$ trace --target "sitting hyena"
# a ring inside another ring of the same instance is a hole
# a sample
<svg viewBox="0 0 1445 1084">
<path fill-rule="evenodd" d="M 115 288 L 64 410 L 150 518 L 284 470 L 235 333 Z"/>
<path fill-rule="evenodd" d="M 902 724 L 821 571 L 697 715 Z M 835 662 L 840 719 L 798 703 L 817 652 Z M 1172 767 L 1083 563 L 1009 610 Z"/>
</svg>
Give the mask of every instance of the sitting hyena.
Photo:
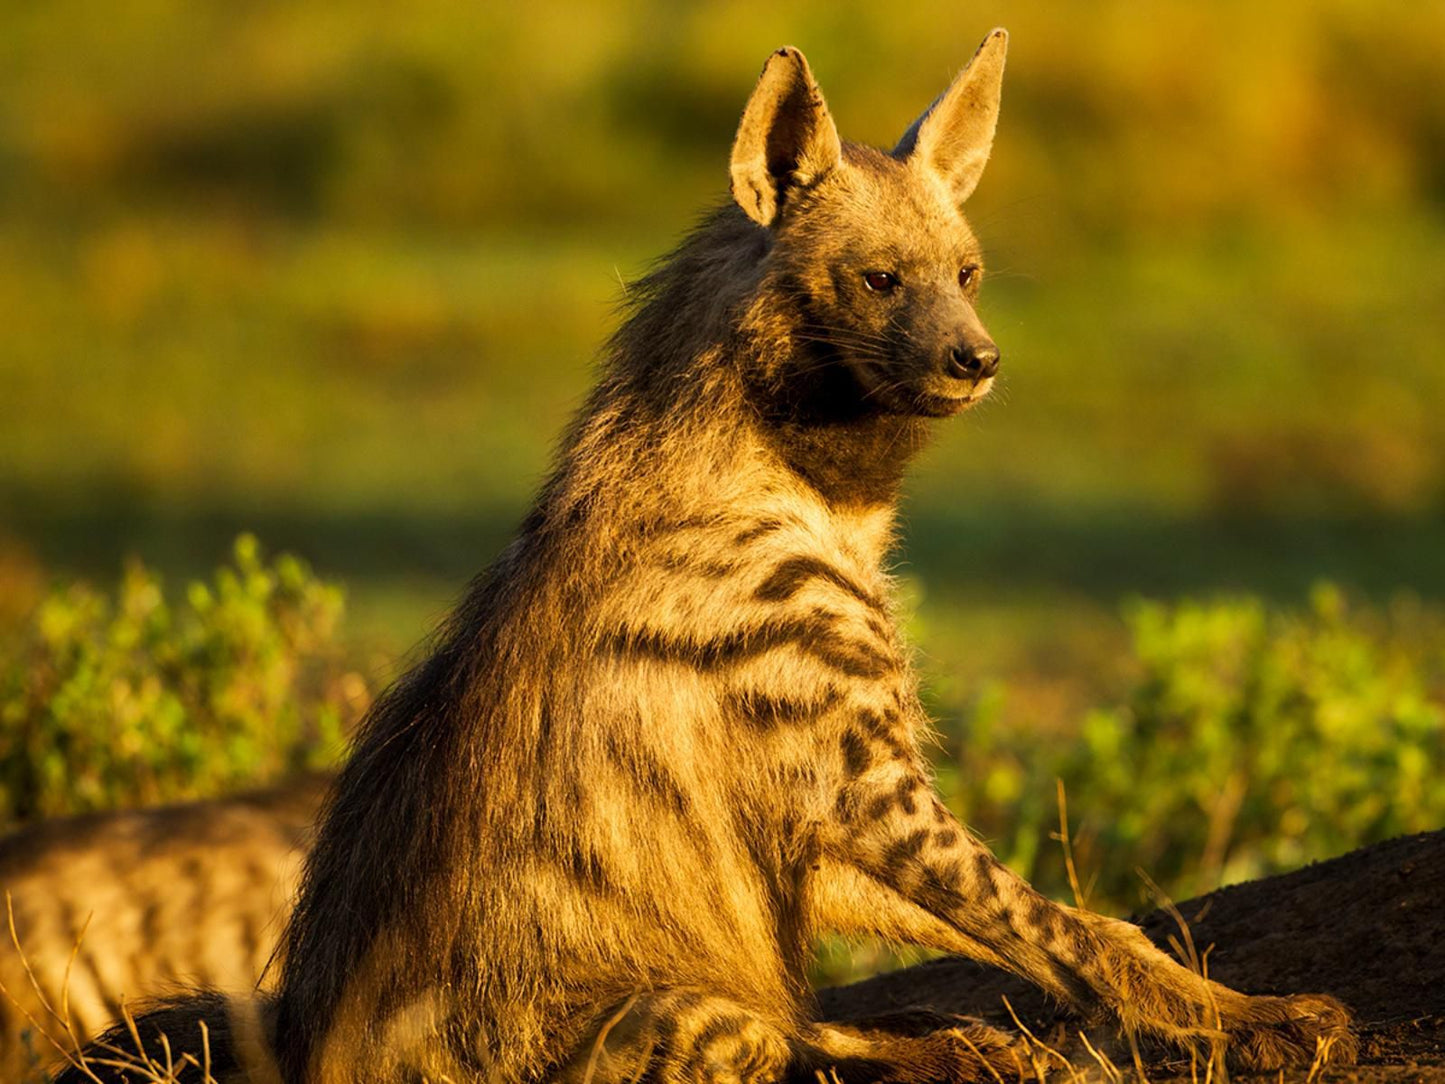
<svg viewBox="0 0 1445 1084">
<path fill-rule="evenodd" d="M 131 1004 L 197 984 L 237 993 L 256 986 L 284 928 L 327 779 L 308 776 L 276 788 L 217 800 L 45 821 L 0 838 L 0 894 L 8 895 L 16 933 L 13 941 L 0 918 L 0 1081 L 15 1082 L 56 1059 L 56 1051 L 40 1029 L 65 1044 L 74 1041 L 48 1009 L 68 1009 L 73 1038 L 85 1040 L 118 1020 L 122 998 Z"/>
<path fill-rule="evenodd" d="M 1205 981 L 1158 952 L 1135 927 L 1051 902 L 1007 870 L 934 797 L 916 736 L 927 725 L 889 601 L 888 560 L 899 477 L 936 419 L 960 412 L 989 392 L 1000 358 L 974 311 L 981 277 L 979 245 L 958 209 L 982 174 L 994 131 L 1006 41 L 1000 30 L 890 153 L 841 142 L 802 54 L 786 48 L 770 58 L 743 115 L 731 161 L 733 198 L 630 294 L 634 310 L 610 345 L 600 383 L 566 436 L 555 471 L 511 545 L 470 590 L 430 656 L 374 706 L 325 816 L 286 940 L 281 987 L 235 1040 L 222 999 L 202 994 L 159 1010 L 140 1027 L 195 1049 L 198 1016 L 210 1026 L 212 1065 L 222 1078 L 326 1084 L 361 1081 L 622 1082 L 763 1081 L 981 1080 L 1017 1072 L 1010 1035 L 955 1020 L 923 1035 L 816 1023 L 804 971 L 819 930 L 861 931 L 968 955 L 1025 975 L 1059 999 L 1108 1016 L 1132 1034 L 1179 1043 L 1226 1041 L 1237 1065 L 1268 1068 L 1311 1058 L 1322 1036 L 1338 1058 L 1351 1054 L 1347 1013 L 1329 997 L 1251 997 Z M 258 1019 L 271 1055 L 256 1061 Z"/>
</svg>

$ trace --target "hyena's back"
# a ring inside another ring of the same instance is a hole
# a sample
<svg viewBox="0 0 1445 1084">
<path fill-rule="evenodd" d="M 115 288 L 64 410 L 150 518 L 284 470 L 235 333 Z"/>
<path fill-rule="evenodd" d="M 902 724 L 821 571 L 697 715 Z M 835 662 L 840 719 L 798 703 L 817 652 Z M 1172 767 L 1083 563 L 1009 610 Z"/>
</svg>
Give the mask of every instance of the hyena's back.
<svg viewBox="0 0 1445 1084">
<path fill-rule="evenodd" d="M 327 779 L 309 776 L 277 788 L 214 801 L 43 822 L 0 839 L 0 889 L 11 897 L 17 938 L 35 978 L 33 983 L 7 931 L 0 946 L 0 977 L 10 997 L 0 996 L 0 1080 L 22 1080 L 34 1066 L 54 1062 L 54 1047 L 33 1032 L 30 1016 L 56 1034 L 60 1028 L 41 1003 L 41 995 L 60 1010 L 63 990 L 68 990 L 68 1010 L 78 1037 L 85 1040 L 118 1018 L 122 996 L 129 1005 L 191 985 L 222 991 L 245 991 L 257 985 L 284 926 Z"/>
</svg>

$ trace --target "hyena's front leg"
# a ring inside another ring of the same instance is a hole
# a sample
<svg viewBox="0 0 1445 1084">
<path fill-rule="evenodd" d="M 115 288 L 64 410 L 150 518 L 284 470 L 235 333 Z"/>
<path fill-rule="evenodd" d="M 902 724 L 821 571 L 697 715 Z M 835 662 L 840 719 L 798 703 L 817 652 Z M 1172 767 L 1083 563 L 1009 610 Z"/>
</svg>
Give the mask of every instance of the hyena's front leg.
<svg viewBox="0 0 1445 1084">
<path fill-rule="evenodd" d="M 871 733 L 866 721 L 841 739 L 846 778 L 838 797 L 830 849 L 833 859 L 819 866 L 816 893 L 819 920 L 898 936 L 1010 969 L 1067 1002 L 1087 1010 L 1103 1007 L 1128 1030 L 1186 1045 L 1217 1039 L 1227 1041 L 1232 1062 L 1245 1068 L 1274 1068 L 1315 1058 L 1318 1043 L 1327 1043 L 1330 1062 L 1350 1062 L 1357 1051 L 1346 1010 L 1336 999 L 1320 995 L 1285 997 L 1248 996 L 1198 976 L 1153 946 L 1136 926 L 1051 902 L 1004 866 L 935 799 L 920 763 L 876 721 Z M 864 895 L 855 915 L 847 915 L 849 890 Z"/>
</svg>

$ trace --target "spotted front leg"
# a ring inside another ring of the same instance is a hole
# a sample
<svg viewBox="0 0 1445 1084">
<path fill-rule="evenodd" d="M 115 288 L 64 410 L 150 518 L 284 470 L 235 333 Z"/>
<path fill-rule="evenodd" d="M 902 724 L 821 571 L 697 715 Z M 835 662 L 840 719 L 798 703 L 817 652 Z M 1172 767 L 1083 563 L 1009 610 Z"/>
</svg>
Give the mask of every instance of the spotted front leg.
<svg viewBox="0 0 1445 1084">
<path fill-rule="evenodd" d="M 923 765 L 884 716 L 864 712 L 840 737 L 842 776 L 826 857 L 816 865 L 815 920 L 821 925 L 904 938 L 1013 970 L 1058 998 L 1083 1009 L 1108 1011 L 1126 1030 L 1186 1045 L 1228 1043 L 1232 1061 L 1245 1068 L 1271 1068 L 1313 1060 L 1319 1043 L 1327 1043 L 1330 1062 L 1351 1062 L 1356 1048 L 1346 1009 L 1329 996 L 1251 997 L 1199 977 L 1154 947 L 1136 926 L 1051 902 L 1004 866 L 950 814 L 934 795 Z"/>
</svg>

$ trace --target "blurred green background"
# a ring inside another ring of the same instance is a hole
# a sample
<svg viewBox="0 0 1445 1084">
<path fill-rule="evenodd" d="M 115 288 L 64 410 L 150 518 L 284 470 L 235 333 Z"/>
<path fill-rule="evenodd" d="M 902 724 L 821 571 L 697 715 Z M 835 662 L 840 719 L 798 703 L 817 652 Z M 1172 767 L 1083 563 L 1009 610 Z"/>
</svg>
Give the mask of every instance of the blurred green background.
<svg viewBox="0 0 1445 1084">
<path fill-rule="evenodd" d="M 125 555 L 140 555 L 172 585 L 216 567 L 243 528 L 346 584 L 350 615 L 341 637 L 369 687 L 379 685 L 505 538 L 544 471 L 553 438 L 583 392 L 621 287 L 726 192 L 726 151 L 762 59 L 783 42 L 806 50 L 845 137 L 889 146 L 998 23 L 1013 32 L 998 143 L 969 213 L 991 256 L 980 310 L 1004 353 L 1001 389 L 984 407 L 949 425 L 910 481 L 901 573 L 943 737 L 940 764 L 957 804 L 1019 863 L 1041 877 L 1038 839 L 1002 835 L 1011 819 L 1038 837 L 1055 797 L 1047 772 L 1005 750 L 1110 748 L 1086 722 L 1113 714 L 1119 734 L 1135 725 L 1184 659 L 1322 635 L 1341 620 L 1383 659 L 1404 637 L 1419 756 L 1438 754 L 1445 641 L 1434 622 L 1445 573 L 1445 5 L 1342 0 L 1193 3 L 667 3 L 655 0 L 499 5 L 141 0 L 107 10 L 58 0 L 0 8 L 0 622 L 20 630 L 55 577 L 112 583 Z M 1200 799 L 1200 856 L 1217 880 L 1345 848 L 1383 824 L 1233 867 Z M 1132 596 L 1208 598 L 1230 596 L 1172 641 Z M 1122 788 L 1071 802 L 1087 842 L 1122 824 Z M 968 757 L 974 745 L 1016 770 L 986 792 Z M 1127 837 L 1088 859 L 1125 875 L 1141 860 Z M 1390 825 L 1426 827 L 1437 806 L 1409 797 L 1411 816 Z M 1317 693 L 1316 671 L 1292 656 L 1280 665 Z M 1228 763 L 1201 784 L 1231 795 Z M 1352 726 L 1380 734 L 1379 717 L 1362 708 Z"/>
</svg>

